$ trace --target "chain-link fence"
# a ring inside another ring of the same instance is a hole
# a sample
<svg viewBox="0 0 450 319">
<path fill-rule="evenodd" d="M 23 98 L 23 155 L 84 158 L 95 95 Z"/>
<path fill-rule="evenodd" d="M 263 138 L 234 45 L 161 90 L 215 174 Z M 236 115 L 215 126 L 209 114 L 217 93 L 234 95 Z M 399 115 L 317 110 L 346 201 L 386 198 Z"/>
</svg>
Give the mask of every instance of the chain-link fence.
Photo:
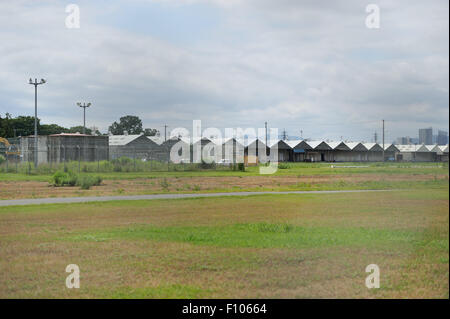
<svg viewBox="0 0 450 319">
<path fill-rule="evenodd" d="M 39 147 L 37 154 L 34 150 L 34 145 L 29 145 L 25 148 L 15 145 L 8 147 L 0 148 L 0 173 L 46 174 L 50 174 L 59 170 L 79 172 L 140 172 L 185 171 L 218 170 L 243 170 L 243 164 L 227 163 L 208 163 L 204 162 L 198 163 L 194 163 L 190 160 L 182 161 L 179 163 L 173 163 L 170 159 L 170 150 L 162 148 L 156 149 L 130 147 L 122 148 L 100 147 L 88 147 L 81 145 L 65 146 L 63 145 L 54 147 L 50 146 L 43 147 Z"/>
</svg>

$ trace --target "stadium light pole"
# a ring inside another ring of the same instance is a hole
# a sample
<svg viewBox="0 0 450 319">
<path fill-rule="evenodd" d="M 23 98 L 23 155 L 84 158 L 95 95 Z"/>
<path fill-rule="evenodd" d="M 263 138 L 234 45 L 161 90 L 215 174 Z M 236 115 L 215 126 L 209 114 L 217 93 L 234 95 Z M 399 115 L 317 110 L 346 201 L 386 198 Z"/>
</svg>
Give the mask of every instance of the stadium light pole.
<svg viewBox="0 0 450 319">
<path fill-rule="evenodd" d="M 37 168 L 38 162 L 38 138 L 37 133 L 38 135 L 37 128 L 37 86 L 46 83 L 46 80 L 42 79 L 38 83 L 36 77 L 34 81 L 34 83 L 30 77 L 29 82 L 30 85 L 34 85 L 35 89 L 35 109 L 34 128 L 34 140 L 35 148 L 34 161 L 35 169 Z"/>
<path fill-rule="evenodd" d="M 78 106 L 83 108 L 83 134 L 87 134 L 84 132 L 86 131 L 85 120 L 85 112 L 86 108 L 90 106 L 91 105 L 90 101 L 89 103 L 84 103 L 78 102 L 77 104 Z"/>
</svg>

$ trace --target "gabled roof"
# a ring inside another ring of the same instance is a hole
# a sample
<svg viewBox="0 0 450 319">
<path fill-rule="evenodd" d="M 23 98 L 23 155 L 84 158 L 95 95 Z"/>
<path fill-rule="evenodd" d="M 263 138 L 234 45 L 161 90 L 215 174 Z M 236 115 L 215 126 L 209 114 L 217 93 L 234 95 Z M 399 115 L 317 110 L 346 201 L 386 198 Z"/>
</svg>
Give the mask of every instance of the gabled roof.
<svg viewBox="0 0 450 319">
<path fill-rule="evenodd" d="M 327 142 L 328 145 L 334 150 L 340 150 L 349 151 L 351 148 L 343 142 L 341 141 L 333 141 L 331 142 Z"/>
<path fill-rule="evenodd" d="M 363 145 L 367 150 L 372 151 L 377 151 L 382 152 L 383 150 L 383 148 L 377 143 L 363 143 Z"/>
<path fill-rule="evenodd" d="M 331 150 L 332 148 L 324 141 L 308 141 L 307 143 L 315 150 Z"/>
<path fill-rule="evenodd" d="M 438 146 L 439 148 L 442 153 L 449 153 L 449 144 L 445 145 L 440 145 Z"/>
<path fill-rule="evenodd" d="M 437 144 L 433 145 L 423 145 L 431 152 L 439 152 L 440 150 Z"/>
<path fill-rule="evenodd" d="M 385 151 L 397 152 L 401 151 L 393 144 L 386 144 L 384 150 L 385 148 Z"/>
<path fill-rule="evenodd" d="M 157 144 L 160 145 L 164 142 L 164 137 L 162 136 L 158 136 L 154 135 L 156 136 L 147 136 L 148 139 Z"/>
<path fill-rule="evenodd" d="M 292 149 L 292 148 L 287 142 L 287 141 L 279 139 L 279 140 L 270 141 L 269 148 L 273 148 L 276 144 L 278 148 L 279 149 Z"/>
<path fill-rule="evenodd" d="M 261 144 L 262 144 L 263 148 L 265 145 L 265 143 L 259 139 L 255 138 L 250 138 L 248 139 L 244 139 L 244 146 L 245 148 L 252 147 L 256 147 L 256 143 Z"/>
<path fill-rule="evenodd" d="M 306 141 L 302 140 L 293 140 L 291 141 L 287 141 L 287 144 L 293 149 L 300 149 L 311 150 L 312 148 Z"/>
<path fill-rule="evenodd" d="M 223 145 L 227 143 L 234 142 L 241 144 L 233 137 L 227 137 L 225 138 L 214 138 L 210 139 L 214 144 L 219 145 Z"/>
<path fill-rule="evenodd" d="M 124 146 L 128 144 L 138 138 L 144 135 L 110 135 L 109 138 L 109 145 L 112 146 Z"/>
<path fill-rule="evenodd" d="M 368 151 L 368 148 L 365 147 L 363 143 L 357 142 L 346 142 L 345 144 L 353 151 Z"/>
</svg>

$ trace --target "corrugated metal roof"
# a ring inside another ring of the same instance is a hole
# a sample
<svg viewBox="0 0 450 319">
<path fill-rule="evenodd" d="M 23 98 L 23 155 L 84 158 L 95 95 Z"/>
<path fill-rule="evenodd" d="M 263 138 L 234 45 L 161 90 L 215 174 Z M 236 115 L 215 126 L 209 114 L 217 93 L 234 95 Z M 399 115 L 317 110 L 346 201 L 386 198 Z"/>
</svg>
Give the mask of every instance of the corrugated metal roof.
<svg viewBox="0 0 450 319">
<path fill-rule="evenodd" d="M 433 145 L 423 145 L 431 152 L 436 152 L 440 151 L 440 150 L 437 144 Z"/>
<path fill-rule="evenodd" d="M 160 145 L 164 142 L 164 137 L 160 136 L 156 136 L 156 135 L 154 136 L 147 136 L 148 139 L 157 144 Z"/>
<path fill-rule="evenodd" d="M 417 145 L 413 144 L 405 144 L 403 145 L 396 145 L 396 148 L 401 152 L 429 152 L 428 148 L 424 147 L 426 146 L 422 144 Z"/>
<path fill-rule="evenodd" d="M 448 153 L 449 151 L 449 144 L 445 145 L 440 145 L 438 146 L 439 148 L 442 153 Z"/>
<path fill-rule="evenodd" d="M 345 142 L 345 144 L 351 149 L 349 150 L 356 151 L 367 151 L 369 150 L 363 143 L 359 142 Z"/>
<path fill-rule="evenodd" d="M 397 152 L 401 151 L 393 144 L 385 144 L 385 148 L 384 146 L 385 151 L 390 151 Z"/>
<path fill-rule="evenodd" d="M 48 136 L 63 136 L 74 137 L 89 136 L 93 136 L 95 135 L 84 134 L 78 132 L 74 133 L 66 133 L 52 134 Z"/>
<path fill-rule="evenodd" d="M 351 148 L 345 143 L 341 141 L 332 141 L 330 142 L 325 142 L 334 150 L 350 150 Z"/>
<path fill-rule="evenodd" d="M 322 141 L 308 141 L 307 143 L 315 150 L 331 150 L 331 147 L 326 143 L 328 142 Z"/>
<path fill-rule="evenodd" d="M 370 151 L 378 151 L 382 152 L 383 149 L 382 148 L 378 143 L 363 143 L 363 146 Z"/>
<path fill-rule="evenodd" d="M 262 144 L 262 148 L 263 146 L 264 148 L 265 144 L 261 139 L 253 138 L 247 138 L 249 139 L 244 139 L 244 147 L 246 148 L 250 146 L 254 147 L 253 146 L 254 143 L 256 148 L 256 141 L 258 141 L 258 144 Z"/>
<path fill-rule="evenodd" d="M 143 135 L 113 135 L 109 136 L 109 145 L 112 146 L 123 146 L 128 144 L 134 140 Z"/>
</svg>

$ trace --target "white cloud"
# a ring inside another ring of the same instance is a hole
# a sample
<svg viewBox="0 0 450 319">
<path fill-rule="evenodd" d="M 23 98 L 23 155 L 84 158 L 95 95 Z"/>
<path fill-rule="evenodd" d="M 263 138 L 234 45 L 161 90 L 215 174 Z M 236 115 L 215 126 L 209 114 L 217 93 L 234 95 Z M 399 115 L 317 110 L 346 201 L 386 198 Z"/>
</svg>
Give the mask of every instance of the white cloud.
<svg viewBox="0 0 450 319">
<path fill-rule="evenodd" d="M 79 125 L 81 114 L 74 104 L 80 100 L 92 101 L 93 105 L 88 114 L 88 125 L 94 124 L 105 130 L 111 122 L 126 114 L 136 114 L 144 120 L 145 126 L 158 128 L 164 124 L 190 127 L 192 119 L 201 119 L 210 126 L 225 127 L 249 126 L 260 127 L 266 121 L 297 136 L 301 128 L 307 136 L 336 138 L 342 135 L 368 140 L 375 130 L 379 130 L 382 117 L 388 120 L 392 140 L 398 135 L 416 135 L 419 126 L 448 127 L 448 2 L 438 1 L 432 3 L 380 1 L 381 13 L 381 30 L 370 30 L 364 27 L 365 6 L 358 1 L 335 1 L 321 7 L 316 1 L 219 1 L 194 0 L 188 1 L 162 0 L 167 4 L 179 7 L 190 5 L 212 5 L 223 11 L 225 20 L 215 32 L 216 41 L 204 40 L 190 46 L 172 42 L 164 38 L 95 21 L 96 14 L 115 11 L 87 2 L 81 4 L 81 29 L 69 30 L 64 27 L 64 6 L 56 1 L 34 3 L 30 1 L 0 3 L 0 82 L 0 113 L 31 114 L 33 107 L 32 87 L 26 84 L 29 76 L 47 77 L 49 83 L 39 88 L 39 112 L 44 122 L 56 121 L 65 126 Z M 152 1 L 136 1 L 132 4 L 147 5 Z M 114 3 L 116 9 L 129 3 Z"/>
</svg>

